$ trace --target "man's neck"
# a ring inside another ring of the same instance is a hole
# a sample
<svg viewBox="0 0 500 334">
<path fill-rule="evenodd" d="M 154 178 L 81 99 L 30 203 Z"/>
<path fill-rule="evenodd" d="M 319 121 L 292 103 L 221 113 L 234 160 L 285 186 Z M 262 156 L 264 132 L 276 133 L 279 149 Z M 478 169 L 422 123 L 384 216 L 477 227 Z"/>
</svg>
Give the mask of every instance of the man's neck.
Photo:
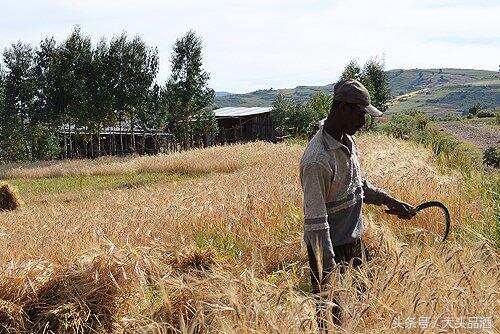
<svg viewBox="0 0 500 334">
<path fill-rule="evenodd" d="M 342 132 L 336 129 L 325 129 L 326 132 L 335 139 L 341 143 L 343 143 L 343 141 L 345 134 Z"/>
</svg>

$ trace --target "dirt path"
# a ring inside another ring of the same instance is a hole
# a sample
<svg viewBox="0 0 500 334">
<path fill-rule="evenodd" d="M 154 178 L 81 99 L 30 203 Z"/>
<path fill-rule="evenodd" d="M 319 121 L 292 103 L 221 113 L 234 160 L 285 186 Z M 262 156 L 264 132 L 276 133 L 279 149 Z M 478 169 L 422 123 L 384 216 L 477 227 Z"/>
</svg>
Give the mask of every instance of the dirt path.
<svg viewBox="0 0 500 334">
<path fill-rule="evenodd" d="M 477 121 L 461 122 L 463 121 L 451 121 L 447 122 L 436 123 L 437 127 L 460 139 L 470 143 L 481 149 L 485 149 L 492 146 L 496 146 L 500 145 L 500 128 Z"/>
</svg>

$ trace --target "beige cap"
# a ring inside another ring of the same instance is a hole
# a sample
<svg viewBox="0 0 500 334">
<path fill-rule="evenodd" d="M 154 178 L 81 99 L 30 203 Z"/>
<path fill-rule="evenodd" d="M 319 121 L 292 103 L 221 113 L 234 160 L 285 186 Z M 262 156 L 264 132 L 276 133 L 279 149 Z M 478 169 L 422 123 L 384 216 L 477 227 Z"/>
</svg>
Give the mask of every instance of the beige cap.
<svg viewBox="0 0 500 334">
<path fill-rule="evenodd" d="M 383 113 L 371 104 L 371 101 L 369 93 L 365 86 L 360 82 L 356 80 L 344 80 L 346 81 L 341 81 L 334 85 L 334 89 L 333 100 L 359 105 L 365 112 L 375 117 L 383 116 Z"/>
</svg>

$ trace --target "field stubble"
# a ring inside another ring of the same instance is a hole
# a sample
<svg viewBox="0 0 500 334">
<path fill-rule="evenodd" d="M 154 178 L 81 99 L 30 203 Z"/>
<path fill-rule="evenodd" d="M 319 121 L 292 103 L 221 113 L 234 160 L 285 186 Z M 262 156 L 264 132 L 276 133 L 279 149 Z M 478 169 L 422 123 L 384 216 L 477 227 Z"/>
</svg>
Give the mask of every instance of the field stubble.
<svg viewBox="0 0 500 334">
<path fill-rule="evenodd" d="M 203 178 L 164 180 L 133 188 L 86 190 L 91 196 L 84 201 L 60 202 L 39 194 L 28 195 L 21 211 L 0 214 L 0 266 L 0 330 L 18 332 L 50 330 L 57 332 L 128 332 L 159 333 L 182 332 L 315 332 L 314 305 L 309 291 L 307 262 L 301 240 L 301 196 L 297 165 L 303 147 L 296 145 L 253 143 L 199 150 L 166 156 L 142 157 L 126 160 L 109 159 L 52 164 L 44 167 L 3 169 L 3 177 L 22 178 L 29 184 L 31 178 L 84 175 L 109 175 L 144 172 L 203 174 Z M 359 272 L 349 272 L 345 279 L 334 278 L 333 289 L 340 293 L 345 314 L 341 332 L 395 332 L 394 319 L 428 317 L 436 326 L 446 318 L 469 317 L 495 317 L 499 309 L 500 272 L 498 252 L 475 232 L 475 228 L 491 214 L 490 208 L 478 200 L 474 189 L 466 191 L 459 174 L 442 175 L 433 165 L 431 152 L 415 145 L 381 136 L 367 135 L 358 139 L 366 178 L 413 205 L 432 198 L 447 203 L 454 220 L 452 240 L 444 244 L 433 242 L 428 230 L 442 234 L 441 213 L 431 211 L 411 221 L 401 221 L 387 215 L 380 208 L 366 207 L 364 216 L 367 229 L 364 237 L 375 256 L 372 262 Z M 368 288 L 363 297 L 359 297 L 351 284 L 353 280 L 363 280 Z M 476 242 L 464 236 L 474 235 Z M 498 329 L 498 318 L 493 318 Z"/>
</svg>

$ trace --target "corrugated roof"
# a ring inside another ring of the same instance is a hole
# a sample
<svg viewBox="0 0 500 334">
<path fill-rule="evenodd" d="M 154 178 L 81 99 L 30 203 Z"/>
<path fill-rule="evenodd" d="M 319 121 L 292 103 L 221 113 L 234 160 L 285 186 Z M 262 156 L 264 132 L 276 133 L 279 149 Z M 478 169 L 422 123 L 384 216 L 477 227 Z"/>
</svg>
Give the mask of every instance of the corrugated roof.
<svg viewBox="0 0 500 334">
<path fill-rule="evenodd" d="M 272 107 L 224 107 L 226 108 L 222 108 L 214 110 L 214 113 L 216 117 L 240 117 L 253 115 L 265 113 L 272 111 Z"/>
</svg>

